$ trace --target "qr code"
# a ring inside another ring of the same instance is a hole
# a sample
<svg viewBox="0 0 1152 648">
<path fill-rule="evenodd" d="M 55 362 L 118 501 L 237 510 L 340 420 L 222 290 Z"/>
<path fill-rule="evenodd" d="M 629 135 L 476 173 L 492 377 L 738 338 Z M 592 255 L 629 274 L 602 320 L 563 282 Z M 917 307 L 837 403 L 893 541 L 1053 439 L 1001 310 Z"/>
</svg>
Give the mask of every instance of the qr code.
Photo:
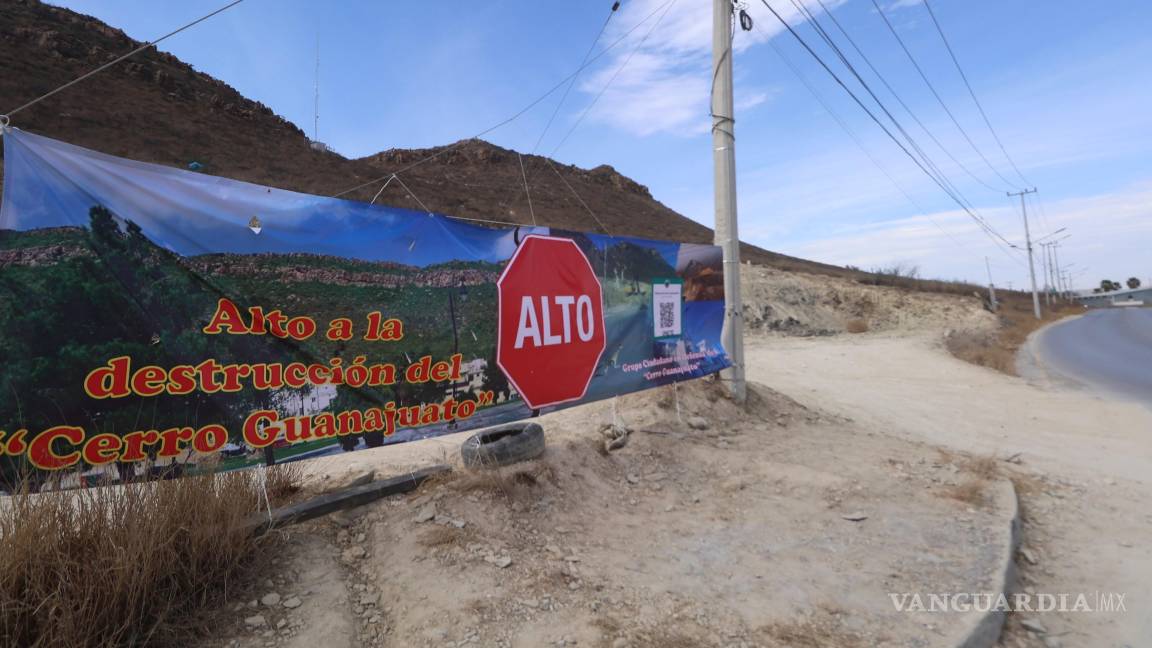
<svg viewBox="0 0 1152 648">
<path fill-rule="evenodd" d="M 659 325 L 661 329 L 670 329 L 675 327 L 675 320 L 674 311 L 675 303 L 670 301 L 669 301 L 659 303 Z"/>
</svg>

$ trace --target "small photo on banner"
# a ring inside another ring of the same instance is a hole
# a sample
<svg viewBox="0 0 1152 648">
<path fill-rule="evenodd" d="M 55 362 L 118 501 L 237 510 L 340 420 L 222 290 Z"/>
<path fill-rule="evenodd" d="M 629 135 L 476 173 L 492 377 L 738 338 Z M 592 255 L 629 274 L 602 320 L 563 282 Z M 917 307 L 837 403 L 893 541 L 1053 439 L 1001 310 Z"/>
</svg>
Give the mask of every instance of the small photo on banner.
<svg viewBox="0 0 1152 648">
<path fill-rule="evenodd" d="M 683 332 L 683 280 L 679 278 L 654 278 L 652 285 L 654 337 L 658 340 L 666 340 L 680 337 Z"/>
</svg>

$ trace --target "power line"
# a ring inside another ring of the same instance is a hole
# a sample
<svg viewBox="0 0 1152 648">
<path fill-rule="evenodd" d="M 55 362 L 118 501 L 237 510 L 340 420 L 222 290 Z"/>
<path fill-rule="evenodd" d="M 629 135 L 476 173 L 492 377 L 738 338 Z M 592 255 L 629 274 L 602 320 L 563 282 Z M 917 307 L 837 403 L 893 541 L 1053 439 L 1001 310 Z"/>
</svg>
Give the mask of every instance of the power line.
<svg viewBox="0 0 1152 648">
<path fill-rule="evenodd" d="M 991 164 L 983 152 L 979 149 L 948 107 L 906 45 L 876 0 L 871 0 L 873 5 L 883 20 L 889 31 L 893 35 L 921 78 L 928 87 L 948 116 L 967 142 L 993 173 L 1006 183 L 1010 188 L 1015 188 L 1015 184 L 1007 179 L 996 169 Z"/>
<path fill-rule="evenodd" d="M 154 40 L 143 44 L 129 52 L 83 75 L 0 116 L 0 121 L 5 126 L 9 121 L 10 117 L 66 89 L 95 75 L 113 66 L 138 53 L 217 15 L 239 4 L 245 0 L 236 0 L 215 10 L 160 37 Z"/>
<path fill-rule="evenodd" d="M 891 175 L 886 169 L 868 150 L 863 143 L 842 118 L 828 105 L 798 68 L 784 53 L 774 40 L 768 40 L 770 45 L 779 57 L 827 113 L 853 141 L 861 151 L 872 163 L 904 197 L 911 204 L 958 247 L 970 253 L 975 254 L 957 239 L 923 208 L 911 196 Z"/>
<path fill-rule="evenodd" d="M 644 18 L 570 74 L 566 76 L 541 95 L 507 118 L 475 134 L 467 139 L 477 139 L 514 121 L 533 108 L 562 87 L 588 67 L 612 50 L 664 8 L 676 0 L 668 0 L 663 4 L 658 6 Z M 394 175 L 399 174 L 426 163 L 451 151 L 463 144 L 465 139 L 444 147 L 432 154 L 411 163 L 401 168 L 337 193 L 331 197 L 339 197 L 368 186 L 374 185 Z"/>
<path fill-rule="evenodd" d="M 589 104 L 583 110 L 565 134 L 546 156 L 548 158 L 554 157 L 556 153 L 568 140 L 615 81 L 659 26 L 677 0 L 670 0 L 665 10 L 633 48 L 625 59 L 599 91 Z M 530 178 L 535 177 L 530 173 Z"/>
<path fill-rule="evenodd" d="M 993 191 L 999 193 L 1002 189 L 992 186 L 976 175 L 947 149 L 927 126 L 922 122 L 880 72 L 822 0 L 816 0 L 822 9 L 853 48 L 889 92 L 923 131 L 945 155 L 971 178 L 980 184 Z"/>
<path fill-rule="evenodd" d="M 855 102 L 881 129 L 921 171 L 931 179 L 976 222 L 987 235 L 993 238 L 994 243 L 998 238 L 1013 248 L 1017 247 L 995 231 L 989 224 L 979 217 L 938 178 L 929 171 L 892 133 L 880 120 L 828 65 L 779 13 L 765 0 L 760 0 L 781 24 L 821 66 L 849 95 Z M 874 94 L 870 93 L 893 122 L 898 123 L 877 99 Z M 867 90 L 867 85 L 862 83 Z"/>
<path fill-rule="evenodd" d="M 560 99 L 553 110 L 549 118 L 529 153 L 530 156 L 535 153 L 550 129 L 580 75 L 576 74 L 572 77 Z M 608 15 L 581 60 L 579 69 L 583 69 L 584 65 L 593 52 L 620 6 L 621 2 L 617 1 L 612 4 Z M 536 160 L 530 159 L 528 170 L 528 177 L 534 177 Z M 507 201 L 507 195 L 504 200 L 500 201 L 498 205 L 505 205 Z"/>
<path fill-rule="evenodd" d="M 888 109 L 871 88 L 817 18 L 808 8 L 802 0 L 790 0 L 802 16 L 806 17 L 815 30 L 872 98 L 924 163 L 935 175 L 934 179 L 957 203 L 961 205 L 993 239 L 997 246 L 1010 255 L 1008 249 L 1004 249 L 995 239 L 999 239 L 1011 249 L 1019 249 L 1016 245 L 1009 241 L 996 231 L 934 161 L 927 154 Z M 871 63 L 823 3 L 821 1 L 821 6 L 869 66 L 912 117 L 943 151 L 975 179 L 980 180 L 974 175 L 948 152 L 905 104 Z M 992 187 L 980 181 L 988 187 Z"/>
<path fill-rule="evenodd" d="M 993 127 L 981 103 L 978 99 L 946 36 L 930 5 L 929 0 L 924 0 L 924 5 L 929 13 L 936 28 L 970 95 L 977 107 L 985 123 L 1003 154 L 1016 173 L 1028 185 L 1028 180 L 1021 172 L 1007 151 L 996 131 Z"/>
<path fill-rule="evenodd" d="M 940 184 L 961 204 L 975 213 L 975 207 L 964 196 L 895 117 L 871 88 L 820 22 L 804 5 L 803 0 L 790 0 L 800 14 L 807 18 L 810 24 L 825 43 L 836 55 L 887 117 L 909 145 L 920 157 L 926 167 L 933 173 Z M 977 218 L 984 219 L 977 213 Z"/>
</svg>

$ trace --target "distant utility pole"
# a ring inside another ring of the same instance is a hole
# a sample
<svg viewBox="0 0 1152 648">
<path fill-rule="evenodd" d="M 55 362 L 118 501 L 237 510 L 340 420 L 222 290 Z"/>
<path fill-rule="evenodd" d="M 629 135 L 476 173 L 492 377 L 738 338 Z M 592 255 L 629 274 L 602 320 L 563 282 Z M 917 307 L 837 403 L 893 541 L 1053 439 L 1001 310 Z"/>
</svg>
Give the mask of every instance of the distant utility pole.
<svg viewBox="0 0 1152 648">
<path fill-rule="evenodd" d="M 990 302 L 993 312 L 998 311 L 998 304 L 993 280 L 991 271 L 989 258 L 986 255 L 985 260 L 989 283 L 989 292 Z"/>
<path fill-rule="evenodd" d="M 1066 300 L 1068 296 L 1065 288 L 1063 285 L 1058 254 L 1059 241 L 1054 241 L 1052 244 L 1053 261 L 1057 278 L 1058 290 L 1060 291 L 1062 298 Z"/>
<path fill-rule="evenodd" d="M 1052 304 L 1051 271 L 1051 265 L 1049 259 L 1048 243 L 1039 243 L 1042 252 L 1041 259 L 1041 271 L 1044 278 L 1043 281 L 1044 286 L 1043 290 L 1045 298 L 1045 304 L 1050 308 Z"/>
<path fill-rule="evenodd" d="M 1031 240 L 1025 202 L 1024 198 L 1026 194 L 1035 193 L 1038 191 L 1034 188 L 1029 190 L 1023 190 L 1019 192 L 1006 192 L 1009 197 L 1020 196 L 1026 239 L 1026 245 L 1028 256 L 1034 311 L 1036 319 L 1042 319 L 1039 297 L 1037 289 L 1036 278 L 1033 255 L 1033 246 Z"/>
<path fill-rule="evenodd" d="M 714 242 L 723 249 L 723 275 L 726 305 L 722 333 L 722 343 L 733 366 L 723 374 L 731 381 L 731 394 L 734 401 L 744 402 L 746 395 L 743 338 L 742 303 L 740 289 L 740 264 L 735 179 L 733 74 L 732 57 L 732 22 L 734 6 L 732 0 L 713 0 L 713 47 L 712 58 L 714 70 L 711 99 L 711 108 L 714 161 L 714 195 L 715 211 Z"/>
</svg>

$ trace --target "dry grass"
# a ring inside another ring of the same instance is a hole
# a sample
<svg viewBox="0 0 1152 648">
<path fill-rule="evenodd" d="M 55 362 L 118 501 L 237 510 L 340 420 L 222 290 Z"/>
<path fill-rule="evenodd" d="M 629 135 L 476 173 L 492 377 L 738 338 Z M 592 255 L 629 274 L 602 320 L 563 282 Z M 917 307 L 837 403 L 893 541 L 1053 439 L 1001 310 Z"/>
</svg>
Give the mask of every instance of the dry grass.
<svg viewBox="0 0 1152 648">
<path fill-rule="evenodd" d="M 793 621 L 775 623 L 761 629 L 773 642 L 769 645 L 791 648 L 825 648 L 833 646 L 840 648 L 862 648 L 867 645 L 861 636 L 845 628 L 842 619 L 844 613 L 829 606 L 820 606 L 814 613 Z"/>
<path fill-rule="evenodd" d="M 1042 310 L 1043 318 L 1038 320 L 1034 317 L 1030 295 L 1010 294 L 1004 296 L 1000 304 L 998 329 L 993 332 L 965 331 L 953 332 L 945 338 L 945 346 L 955 357 L 977 365 L 988 367 L 1009 375 L 1016 375 L 1016 354 L 1030 334 L 1047 324 L 1071 315 L 1083 312 L 1082 308 L 1067 303 Z"/>
<path fill-rule="evenodd" d="M 124 486 L 40 494 L 18 494 L 4 500 L 0 509 L 0 644 L 10 646 L 104 646 L 181 645 L 200 630 L 197 615 L 219 603 L 254 561 L 264 540 L 254 537 L 250 519 L 261 508 L 263 496 L 256 471 L 238 471 Z M 292 469 L 275 468 L 269 471 L 269 494 L 280 497 L 294 489 Z"/>
<path fill-rule="evenodd" d="M 975 507 L 981 507 L 987 504 L 987 492 L 988 480 L 976 477 L 972 477 L 961 483 L 953 486 L 946 487 L 943 492 L 944 496 Z"/>
<path fill-rule="evenodd" d="M 470 531 L 452 526 L 436 526 L 423 533 L 418 540 L 419 544 L 427 548 L 433 548 L 447 546 L 457 546 L 465 544 L 472 536 Z"/>
<path fill-rule="evenodd" d="M 487 492 L 500 495 L 511 500 L 525 500 L 534 499 L 539 496 L 539 489 L 547 482 L 554 486 L 558 485 L 559 480 L 556 472 L 547 461 L 539 460 L 531 463 L 461 472 L 450 481 L 444 483 L 460 493 L 477 492 Z"/>
<path fill-rule="evenodd" d="M 866 332 L 870 329 L 867 321 L 862 318 L 855 318 L 847 321 L 845 325 L 845 329 L 848 333 L 857 334 Z"/>
</svg>

